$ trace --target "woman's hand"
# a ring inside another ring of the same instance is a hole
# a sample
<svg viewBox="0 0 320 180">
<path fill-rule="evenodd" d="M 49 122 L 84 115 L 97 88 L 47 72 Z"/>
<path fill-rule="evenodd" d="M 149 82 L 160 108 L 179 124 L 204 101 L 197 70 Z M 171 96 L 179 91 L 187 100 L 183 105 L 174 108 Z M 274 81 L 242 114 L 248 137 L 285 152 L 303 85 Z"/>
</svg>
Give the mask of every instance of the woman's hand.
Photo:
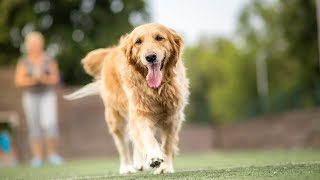
<svg viewBox="0 0 320 180">
<path fill-rule="evenodd" d="M 18 87 L 27 87 L 35 85 L 39 82 L 38 81 L 37 79 L 26 75 L 27 73 L 26 69 L 22 63 L 20 61 L 17 65 L 16 71 L 15 74 L 15 85 Z"/>
<path fill-rule="evenodd" d="M 57 63 L 51 63 L 49 66 L 49 72 L 51 73 L 42 75 L 38 78 L 37 79 L 40 83 L 50 85 L 56 85 L 59 81 L 59 73 Z"/>
<path fill-rule="evenodd" d="M 22 63 L 20 61 L 17 66 L 15 76 L 15 85 L 18 87 L 28 87 L 33 86 L 39 83 L 45 84 L 48 85 L 54 85 L 58 83 L 59 81 L 59 73 L 57 63 L 51 63 L 49 66 L 49 74 L 45 74 L 38 77 L 26 76 L 27 72 L 26 69 Z"/>
</svg>

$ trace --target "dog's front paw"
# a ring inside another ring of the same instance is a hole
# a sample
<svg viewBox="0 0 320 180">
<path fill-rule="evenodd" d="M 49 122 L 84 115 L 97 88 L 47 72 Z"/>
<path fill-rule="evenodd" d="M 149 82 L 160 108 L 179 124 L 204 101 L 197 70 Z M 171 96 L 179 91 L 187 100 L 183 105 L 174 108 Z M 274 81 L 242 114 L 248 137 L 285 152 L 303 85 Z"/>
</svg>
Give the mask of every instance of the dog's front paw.
<svg viewBox="0 0 320 180">
<path fill-rule="evenodd" d="M 163 164 L 164 159 L 163 161 L 163 158 L 152 158 L 149 160 L 149 163 L 150 167 L 155 168 L 161 167 L 160 166 L 162 162 Z"/>
<path fill-rule="evenodd" d="M 151 151 L 148 152 L 146 158 L 147 156 L 147 161 L 148 165 L 152 168 L 158 168 L 161 164 L 162 163 L 164 162 L 164 159 L 162 151 L 159 149 L 155 149 Z"/>
<path fill-rule="evenodd" d="M 171 165 L 165 164 L 167 163 L 162 163 L 161 166 L 154 171 L 154 174 L 170 173 L 173 173 L 174 171 L 173 166 Z"/>
<path fill-rule="evenodd" d="M 121 165 L 119 171 L 120 174 L 124 174 L 135 173 L 137 172 L 135 168 L 133 166 L 129 165 Z"/>
</svg>

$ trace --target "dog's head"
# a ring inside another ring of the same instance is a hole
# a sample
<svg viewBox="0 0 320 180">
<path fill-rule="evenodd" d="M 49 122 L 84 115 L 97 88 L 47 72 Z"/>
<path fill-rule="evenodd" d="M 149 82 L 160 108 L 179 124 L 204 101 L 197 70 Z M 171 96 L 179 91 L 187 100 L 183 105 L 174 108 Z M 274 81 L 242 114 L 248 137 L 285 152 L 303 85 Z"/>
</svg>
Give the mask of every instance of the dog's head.
<svg viewBox="0 0 320 180">
<path fill-rule="evenodd" d="M 174 73 L 174 67 L 179 59 L 180 55 L 181 48 L 183 43 L 182 39 L 175 31 L 164 26 L 156 23 L 150 23 L 152 24 L 147 24 L 137 27 L 129 34 L 121 38 L 120 43 L 122 48 L 129 63 L 134 66 L 137 71 L 146 78 L 147 83 L 150 87 L 155 89 L 160 87 L 163 80 L 164 79 L 172 77 Z"/>
</svg>

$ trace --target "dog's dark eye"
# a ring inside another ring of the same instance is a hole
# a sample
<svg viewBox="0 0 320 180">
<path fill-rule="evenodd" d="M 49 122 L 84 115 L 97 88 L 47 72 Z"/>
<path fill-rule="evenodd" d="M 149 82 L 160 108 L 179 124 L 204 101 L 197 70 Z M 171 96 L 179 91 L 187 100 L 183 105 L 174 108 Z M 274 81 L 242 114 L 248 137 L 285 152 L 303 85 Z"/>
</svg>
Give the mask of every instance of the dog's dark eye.
<svg viewBox="0 0 320 180">
<path fill-rule="evenodd" d="M 165 38 L 163 36 L 159 35 L 157 35 L 155 39 L 158 41 L 161 41 Z"/>
<path fill-rule="evenodd" d="M 142 43 L 141 39 L 137 39 L 135 43 L 135 44 L 140 45 Z"/>
</svg>

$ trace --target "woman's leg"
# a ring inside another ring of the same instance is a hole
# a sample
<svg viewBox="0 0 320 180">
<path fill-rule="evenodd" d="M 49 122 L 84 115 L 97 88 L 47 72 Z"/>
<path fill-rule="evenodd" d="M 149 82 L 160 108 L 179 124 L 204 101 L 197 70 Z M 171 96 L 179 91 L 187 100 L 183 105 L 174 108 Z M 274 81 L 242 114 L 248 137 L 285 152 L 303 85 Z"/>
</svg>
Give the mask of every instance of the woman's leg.
<svg viewBox="0 0 320 180">
<path fill-rule="evenodd" d="M 34 159 L 37 159 L 41 161 L 42 157 L 42 149 L 41 128 L 39 120 L 39 98 L 37 94 L 30 93 L 28 92 L 24 92 L 23 94 L 22 101 L 28 127 L 30 143 L 31 143 L 31 148 L 32 154 Z"/>
<path fill-rule="evenodd" d="M 39 140 L 31 140 L 31 150 L 34 158 L 36 158 L 40 160 L 42 159 L 42 142 Z"/>
<path fill-rule="evenodd" d="M 47 156 L 51 156 L 57 154 L 56 149 L 57 139 L 52 137 L 46 137 L 45 142 L 46 144 Z"/>
<path fill-rule="evenodd" d="M 50 91 L 45 93 L 44 93 L 41 98 L 40 109 L 40 119 L 41 125 L 45 132 L 46 137 L 45 139 L 47 154 L 48 158 L 49 157 L 56 155 L 57 155 L 56 147 L 58 134 L 57 121 L 57 97 L 54 91 Z"/>
</svg>

